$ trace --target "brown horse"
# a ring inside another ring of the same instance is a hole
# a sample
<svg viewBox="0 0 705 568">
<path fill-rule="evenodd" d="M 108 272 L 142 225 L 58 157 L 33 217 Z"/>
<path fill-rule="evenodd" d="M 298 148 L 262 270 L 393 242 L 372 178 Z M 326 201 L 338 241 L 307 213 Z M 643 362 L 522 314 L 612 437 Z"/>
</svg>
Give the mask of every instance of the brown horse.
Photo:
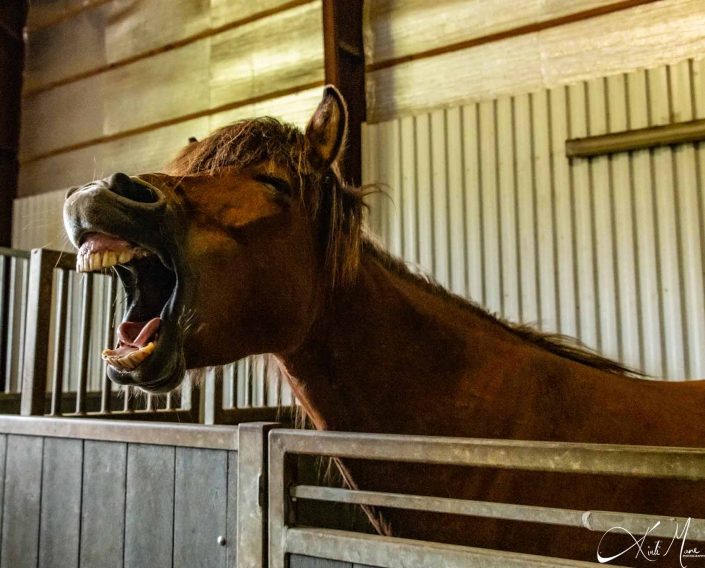
<svg viewBox="0 0 705 568">
<path fill-rule="evenodd" d="M 335 163 L 345 145 L 346 111 L 342 97 L 330 86 L 304 133 L 270 118 L 241 121 L 187 147 L 165 173 L 132 177 L 120 173 L 69 191 L 65 207 L 66 228 L 79 253 L 78 269 L 96 271 L 113 265 L 125 285 L 130 308 L 120 328 L 118 348 L 104 351 L 112 380 L 161 393 L 178 386 L 186 368 L 223 364 L 251 354 L 272 353 L 280 361 L 301 404 L 317 429 L 533 440 L 686 446 L 702 446 L 705 439 L 705 382 L 667 383 L 640 379 L 622 367 L 557 338 L 504 322 L 409 270 L 374 244 L 362 231 L 363 192 L 342 183 Z M 365 488 L 570 508 L 705 517 L 705 495 L 695 484 L 608 478 L 375 464 L 347 463 L 343 471 L 349 482 Z M 388 511 L 376 526 L 397 535 L 594 560 L 600 535 L 582 530 Z"/>
</svg>

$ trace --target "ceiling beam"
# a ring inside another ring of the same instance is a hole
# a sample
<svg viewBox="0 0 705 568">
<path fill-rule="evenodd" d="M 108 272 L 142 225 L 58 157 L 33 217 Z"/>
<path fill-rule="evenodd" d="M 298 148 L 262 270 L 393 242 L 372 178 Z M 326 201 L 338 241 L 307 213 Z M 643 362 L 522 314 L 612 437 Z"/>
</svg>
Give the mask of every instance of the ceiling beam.
<svg viewBox="0 0 705 568">
<path fill-rule="evenodd" d="M 325 82 L 336 86 L 345 98 L 348 107 L 349 117 L 347 148 L 341 166 L 343 179 L 358 186 L 361 184 L 361 126 L 366 118 L 365 75 L 365 64 L 362 27 L 363 17 L 363 0 L 322 0 L 323 16 Z"/>
</svg>

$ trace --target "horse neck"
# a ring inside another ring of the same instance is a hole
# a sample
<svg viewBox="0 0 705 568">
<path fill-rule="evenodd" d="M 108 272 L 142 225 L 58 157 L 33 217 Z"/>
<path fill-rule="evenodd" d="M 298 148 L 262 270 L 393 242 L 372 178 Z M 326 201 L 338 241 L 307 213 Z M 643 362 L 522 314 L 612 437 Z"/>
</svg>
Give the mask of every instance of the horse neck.
<svg viewBox="0 0 705 568">
<path fill-rule="evenodd" d="M 384 258 L 366 248 L 362 255 L 359 277 L 353 286 L 336 294 L 323 309 L 310 334 L 295 352 L 279 356 L 288 372 L 294 392 L 317 428 L 352 431 L 443 434 L 445 424 L 451 432 L 458 429 L 442 414 L 455 396 L 474 397 L 467 389 L 483 389 L 481 375 L 493 367 L 493 357 L 511 345 L 513 353 L 522 356 L 521 341 L 497 322 L 417 278 L 390 267 Z M 524 355 L 529 357 L 536 349 L 528 349 Z"/>
</svg>

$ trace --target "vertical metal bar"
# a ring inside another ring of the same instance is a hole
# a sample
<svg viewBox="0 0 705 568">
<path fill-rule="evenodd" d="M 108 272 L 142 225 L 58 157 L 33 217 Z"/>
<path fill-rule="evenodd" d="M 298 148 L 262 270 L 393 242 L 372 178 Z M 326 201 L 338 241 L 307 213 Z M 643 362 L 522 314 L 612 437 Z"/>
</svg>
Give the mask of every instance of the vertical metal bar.
<svg viewBox="0 0 705 568">
<path fill-rule="evenodd" d="M 85 412 L 85 405 L 86 391 L 89 368 L 89 355 L 90 339 L 92 312 L 93 290 L 93 274 L 89 273 L 83 275 L 82 288 L 82 297 L 81 314 L 79 354 L 78 384 L 76 398 L 76 413 L 81 414 Z"/>
<path fill-rule="evenodd" d="M 285 452 L 282 442 L 275 437 L 269 437 L 267 446 L 268 456 L 267 484 L 268 492 L 266 503 L 268 507 L 266 523 L 268 535 L 268 546 L 262 553 L 269 568 L 285 568 L 284 538 L 287 525 L 293 523 L 293 511 L 290 498 L 287 490 L 294 480 L 294 470 L 292 457 Z M 238 498 L 242 497 L 238 493 Z"/>
<path fill-rule="evenodd" d="M 104 345 L 109 348 L 113 347 L 115 331 L 115 322 L 117 287 L 116 277 L 113 273 L 110 278 L 108 284 L 108 319 L 106 327 L 106 336 L 104 339 Z M 108 414 L 111 410 L 111 383 L 105 372 L 102 377 L 101 403 L 100 410 L 101 414 Z"/>
<path fill-rule="evenodd" d="M 8 336 L 8 325 L 9 319 L 8 315 L 9 301 L 9 272 L 10 256 L 0 255 L 0 390 L 6 392 L 9 385 L 6 374 L 7 364 L 7 354 L 3 346 L 7 345 L 6 340 Z"/>
<path fill-rule="evenodd" d="M 132 412 L 134 409 L 133 394 L 132 390 L 134 387 L 124 386 L 122 387 L 124 394 L 123 412 Z"/>
<path fill-rule="evenodd" d="M 238 426 L 237 517 L 237 568 L 267 567 L 267 500 L 266 496 L 268 463 L 267 458 L 268 443 L 267 438 L 269 431 L 278 426 L 273 423 L 245 423 Z"/>
<path fill-rule="evenodd" d="M 25 358 L 22 377 L 21 415 L 43 415 L 44 411 L 47 383 L 48 349 L 53 276 L 53 268 L 57 261 L 59 253 L 40 249 L 32 249 L 30 258 L 26 332 L 24 344 Z"/>
<path fill-rule="evenodd" d="M 56 316 L 56 331 L 54 347 L 55 358 L 52 376 L 52 386 L 50 416 L 60 416 L 62 413 L 63 386 L 64 370 L 65 340 L 67 323 L 68 285 L 69 274 L 67 270 L 61 269 L 57 281 L 57 290 L 58 308 Z"/>
</svg>

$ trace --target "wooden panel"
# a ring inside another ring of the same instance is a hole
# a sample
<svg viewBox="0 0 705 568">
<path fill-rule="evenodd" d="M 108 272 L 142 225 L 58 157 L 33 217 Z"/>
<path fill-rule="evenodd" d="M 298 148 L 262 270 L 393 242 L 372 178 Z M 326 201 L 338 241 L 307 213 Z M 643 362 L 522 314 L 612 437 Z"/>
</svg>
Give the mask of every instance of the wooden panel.
<svg viewBox="0 0 705 568">
<path fill-rule="evenodd" d="M 125 517 L 125 506 L 127 445 L 122 443 L 86 441 L 84 450 L 80 556 L 82 567 L 118 568 L 123 566 L 123 540 Z"/>
<path fill-rule="evenodd" d="M 208 84 L 209 40 L 203 40 L 177 49 L 171 50 L 117 69 L 105 73 L 105 116 L 103 134 L 107 135 L 186 115 L 206 109 L 208 105 Z"/>
<path fill-rule="evenodd" d="M 238 473 L 238 452 L 232 451 L 228 451 L 227 480 L 227 500 L 226 523 L 227 530 L 225 536 L 227 540 L 226 551 L 226 566 L 229 568 L 235 568 L 237 565 L 237 518 L 238 504 L 237 495 Z"/>
<path fill-rule="evenodd" d="M 303 129 L 306 125 L 316 108 L 322 97 L 322 87 L 315 87 L 280 97 L 270 98 L 256 103 L 245 105 L 226 111 L 219 112 L 209 116 L 209 129 L 212 133 L 218 128 L 228 125 L 238 120 L 249 118 L 265 116 L 271 116 L 293 124 Z"/>
<path fill-rule="evenodd" d="M 172 567 L 174 496 L 174 470 L 175 452 L 173 447 L 167 447 L 132 444 L 128 446 L 126 513 L 124 567 L 142 568 L 147 558 L 151 568 Z"/>
<path fill-rule="evenodd" d="M 347 562 L 331 560 L 316 558 L 308 556 L 294 554 L 290 556 L 289 563 L 289 568 L 353 568 L 353 564 Z"/>
<path fill-rule="evenodd" d="M 23 165 L 20 171 L 19 196 L 27 196 L 86 183 L 92 180 L 104 177 L 116 171 L 122 171 L 130 174 L 159 170 L 177 154 L 187 143 L 190 136 L 195 136 L 200 139 L 208 134 L 208 117 L 203 117 L 144 133 L 50 157 L 45 159 Z"/>
<path fill-rule="evenodd" d="M 103 133 L 104 110 L 107 99 L 103 74 L 95 77 L 32 95 L 23 100 L 20 148 L 21 161 L 49 151 L 100 137 Z"/>
<path fill-rule="evenodd" d="M 44 454 L 42 484 L 39 560 L 39 565 L 46 568 L 53 567 L 60 568 L 78 566 L 83 449 L 83 442 L 79 440 L 56 439 L 48 438 L 44 442 Z"/>
<path fill-rule="evenodd" d="M 43 438 L 10 435 L 7 439 L 7 446 L 5 480 L 5 491 L 3 509 L 2 539 L 0 563 L 4 567 L 23 568 L 36 568 L 38 561 L 39 523 L 41 492 Z"/>
<path fill-rule="evenodd" d="M 244 25 L 211 38 L 211 77 L 210 106 L 215 108 L 228 103 L 323 80 L 323 55 L 321 9 L 320 1 L 315 1 L 250 24 Z"/>
<path fill-rule="evenodd" d="M 52 26 L 29 31 L 27 39 L 27 48 L 24 85 L 25 91 L 32 90 L 47 84 L 93 69 L 98 68 L 106 64 L 105 40 L 108 6 L 104 5 L 94 9 L 82 11 L 74 16 Z M 34 2 L 30 10 L 30 21 L 37 8 Z"/>
<path fill-rule="evenodd" d="M 366 4 L 365 23 L 365 48 L 367 63 L 373 63 L 398 58 L 440 47 L 473 40 L 584 11 L 616 4 L 617 0 L 582 0 L 578 3 L 571 0 L 552 0 L 546 1 L 532 0 L 517 2 L 510 0 L 444 0 L 433 2 L 426 0 L 408 0 L 401 2 L 394 0 L 376 0 Z"/>
<path fill-rule="evenodd" d="M 291 0 L 259 0 L 255 3 L 250 0 L 210 0 L 210 4 L 211 26 L 215 28 L 232 22 L 241 20 L 252 17 L 258 13 L 273 10 L 286 4 L 292 3 Z"/>
<path fill-rule="evenodd" d="M 222 536 L 228 541 L 226 518 L 226 509 L 229 496 L 228 487 L 227 452 L 223 451 L 183 448 L 176 448 L 176 467 L 174 513 L 174 539 L 173 566 L 187 568 L 198 566 L 225 566 L 226 556 L 226 547 L 218 544 L 218 537 Z M 225 543 L 232 546 L 235 542 L 233 533 L 232 542 Z"/>
<path fill-rule="evenodd" d="M 110 7 L 110 17 L 105 34 L 106 44 L 105 49 L 108 62 L 112 63 L 183 39 L 208 29 L 210 23 L 209 12 L 209 0 L 172 0 L 165 2 L 158 0 L 112 0 Z"/>
<path fill-rule="evenodd" d="M 368 73 L 368 121 L 374 122 L 438 106 L 536 90 L 601 76 L 669 63 L 701 54 L 705 49 L 705 36 L 701 33 L 705 20 L 705 13 L 699 0 L 665 0 L 565 25 L 402 64 Z"/>
<path fill-rule="evenodd" d="M 32 29 L 51 25 L 55 25 L 66 17 L 75 17 L 85 10 L 89 10 L 106 3 L 112 0 L 32 0 L 27 22 L 28 28 Z"/>
</svg>

